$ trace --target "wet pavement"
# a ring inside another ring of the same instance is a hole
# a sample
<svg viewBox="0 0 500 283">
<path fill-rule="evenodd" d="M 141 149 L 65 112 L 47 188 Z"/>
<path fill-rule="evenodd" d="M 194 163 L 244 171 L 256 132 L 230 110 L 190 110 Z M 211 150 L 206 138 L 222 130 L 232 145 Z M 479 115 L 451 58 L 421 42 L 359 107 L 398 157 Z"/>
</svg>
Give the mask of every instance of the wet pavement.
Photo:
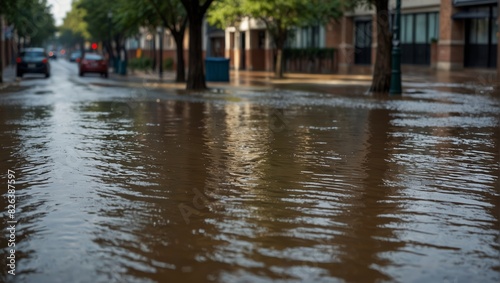
<svg viewBox="0 0 500 283">
<path fill-rule="evenodd" d="M 8 180 L 15 178 L 16 211 L 12 218 L 3 217 L 4 235 L 0 240 L 1 282 L 381 282 L 500 282 L 500 97 L 487 83 L 405 81 L 406 94 L 400 98 L 364 95 L 365 85 L 290 84 L 279 89 L 274 84 L 253 88 L 223 87 L 200 93 L 187 93 L 154 83 L 106 79 L 95 76 L 77 77 L 76 65 L 60 60 L 53 63 L 52 78 L 27 76 L 20 82 L 18 92 L 0 92 L 0 169 L 2 173 L 2 215 L 8 216 Z M 15 276 L 9 275 L 10 235 L 10 226 L 15 225 Z"/>
</svg>

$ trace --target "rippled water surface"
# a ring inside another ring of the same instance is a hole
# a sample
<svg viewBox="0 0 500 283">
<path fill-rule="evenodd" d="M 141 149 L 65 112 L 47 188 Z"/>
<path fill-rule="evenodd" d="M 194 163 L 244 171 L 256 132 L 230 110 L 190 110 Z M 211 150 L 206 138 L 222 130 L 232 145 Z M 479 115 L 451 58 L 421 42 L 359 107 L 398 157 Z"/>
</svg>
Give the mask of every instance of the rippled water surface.
<svg viewBox="0 0 500 283">
<path fill-rule="evenodd" d="M 500 101 L 497 96 L 427 90 L 397 98 L 380 98 L 362 95 L 339 95 L 280 90 L 212 92 L 191 95 L 150 91 L 145 95 L 114 87 L 87 86 L 67 83 L 66 87 L 47 86 L 51 93 L 36 93 L 36 88 L 0 96 L 1 171 L 15 170 L 17 183 L 16 277 L 10 277 L 2 267 L 2 278 L 10 282 L 366 282 L 390 281 L 411 282 L 500 282 Z M 1 263 L 6 263 L 7 232 L 3 232 Z M 6 196 L 6 174 L 2 179 L 2 193 Z M 7 198 L 2 198 L 2 207 L 7 207 Z"/>
</svg>

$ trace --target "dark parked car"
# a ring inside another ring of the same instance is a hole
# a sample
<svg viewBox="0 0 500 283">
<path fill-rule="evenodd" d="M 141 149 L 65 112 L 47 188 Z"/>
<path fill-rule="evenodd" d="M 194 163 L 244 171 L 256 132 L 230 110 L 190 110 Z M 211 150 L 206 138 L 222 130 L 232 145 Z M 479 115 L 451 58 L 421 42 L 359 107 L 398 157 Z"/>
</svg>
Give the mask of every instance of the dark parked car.
<svg viewBox="0 0 500 283">
<path fill-rule="evenodd" d="M 26 48 L 20 52 L 19 56 L 16 60 L 17 65 L 17 69 L 16 71 L 17 77 L 22 77 L 26 73 L 32 73 L 45 74 L 46 78 L 50 77 L 50 65 L 47 54 L 43 48 Z"/>
<path fill-rule="evenodd" d="M 55 51 L 49 51 L 49 52 L 48 54 L 50 59 L 57 59 L 57 52 Z"/>
<path fill-rule="evenodd" d="M 75 51 L 70 54 L 70 59 L 69 57 L 70 62 L 79 62 L 82 55 L 83 54 L 79 51 Z"/>
<path fill-rule="evenodd" d="M 79 67 L 79 75 L 82 76 L 86 73 L 98 73 L 106 77 L 107 79 L 108 75 L 108 67 L 107 60 L 102 56 L 98 54 L 94 53 L 85 53 L 84 56 L 80 62 Z"/>
</svg>

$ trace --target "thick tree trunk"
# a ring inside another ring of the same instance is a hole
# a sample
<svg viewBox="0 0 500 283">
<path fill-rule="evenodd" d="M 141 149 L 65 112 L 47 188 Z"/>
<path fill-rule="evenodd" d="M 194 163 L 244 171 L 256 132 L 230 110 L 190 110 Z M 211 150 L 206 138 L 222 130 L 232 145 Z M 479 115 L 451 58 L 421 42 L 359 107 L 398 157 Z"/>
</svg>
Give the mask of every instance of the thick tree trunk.
<svg viewBox="0 0 500 283">
<path fill-rule="evenodd" d="M 184 32 L 181 33 L 183 34 L 175 34 L 174 38 L 176 45 L 176 56 L 177 60 L 176 73 L 176 82 L 185 82 L 185 66 L 184 53 L 183 44 Z"/>
<path fill-rule="evenodd" d="M 286 29 L 278 28 L 279 29 L 277 33 L 273 36 L 274 38 L 275 43 L 276 47 L 276 52 L 275 73 L 275 78 L 280 79 L 284 78 L 283 63 L 283 50 L 285 46 L 288 35 L 286 31 Z"/>
<path fill-rule="evenodd" d="M 105 47 L 107 51 L 109 58 L 109 62 L 111 67 L 111 63 L 115 61 L 116 58 L 115 53 L 112 47 L 111 41 L 110 40 L 106 40 L 108 41 L 105 41 Z"/>
<path fill-rule="evenodd" d="M 186 87 L 186 89 L 191 90 L 202 90 L 207 88 L 206 85 L 203 57 L 202 48 L 202 16 L 198 15 L 192 15 L 189 19 L 189 63 L 188 77 Z"/>
<path fill-rule="evenodd" d="M 202 30 L 203 18 L 208 8 L 214 0 L 205 0 L 201 4 L 199 0 L 180 0 L 186 10 L 189 21 L 189 63 L 188 77 L 186 85 L 186 90 L 201 90 L 206 89 L 206 85 L 204 67 L 202 48 Z"/>
<path fill-rule="evenodd" d="M 120 60 L 122 59 L 121 56 L 121 51 L 124 44 L 122 44 L 122 39 L 120 35 L 117 35 L 115 38 L 115 46 L 116 58 Z"/>
<path fill-rule="evenodd" d="M 152 63 L 152 72 L 155 72 L 157 63 L 157 59 L 156 44 L 155 36 L 153 36 L 152 43 L 152 56 L 153 54 Z M 154 32 L 153 33 L 154 35 Z"/>
<path fill-rule="evenodd" d="M 389 16 L 388 5 L 389 0 L 376 0 L 375 4 L 377 16 L 377 41 L 376 58 L 373 77 L 370 92 L 380 92 L 384 93 L 388 92 L 390 88 L 391 72 L 391 61 L 392 39 L 392 34 L 390 30 L 388 14 Z"/>
</svg>

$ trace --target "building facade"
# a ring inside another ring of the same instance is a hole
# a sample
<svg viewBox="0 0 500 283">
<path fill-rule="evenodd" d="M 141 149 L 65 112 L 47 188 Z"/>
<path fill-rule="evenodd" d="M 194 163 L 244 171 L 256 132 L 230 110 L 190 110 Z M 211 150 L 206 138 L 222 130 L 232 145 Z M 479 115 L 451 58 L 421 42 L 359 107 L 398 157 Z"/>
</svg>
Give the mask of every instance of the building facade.
<svg viewBox="0 0 500 283">
<path fill-rule="evenodd" d="M 401 33 L 402 64 L 421 66 L 446 70 L 455 70 L 465 68 L 479 68 L 494 69 L 499 67 L 499 21 L 498 14 L 500 0 L 402 0 Z M 377 17 L 374 10 L 362 7 L 347 13 L 343 17 L 328 24 L 294 29 L 288 43 L 288 48 L 301 49 L 334 49 L 332 68 L 315 68 L 321 72 L 331 72 L 346 73 L 371 72 L 374 65 L 377 45 L 377 21 L 388 21 L 390 26 L 394 21 L 394 15 L 396 0 L 390 0 L 388 15 Z M 275 53 L 273 42 L 263 23 L 255 19 L 245 18 L 236 26 L 221 30 L 210 27 L 205 22 L 203 47 L 204 55 L 210 57 L 225 57 L 230 59 L 230 68 L 237 70 L 272 71 L 274 69 Z M 133 58 L 136 50 L 140 48 L 145 56 L 153 57 L 158 53 L 159 38 L 157 34 L 144 31 L 139 38 L 130 40 L 129 55 Z M 176 59 L 173 39 L 167 31 L 163 34 L 163 57 Z M 187 64 L 187 31 L 184 45 L 185 59 Z"/>
<path fill-rule="evenodd" d="M 274 66 L 273 46 L 268 33 L 265 28 L 265 25 L 259 21 L 249 18 L 245 18 L 236 26 L 227 28 L 225 31 L 225 57 L 230 59 L 230 67 L 236 70 L 253 70 L 257 71 L 262 70 L 272 70 Z"/>
<path fill-rule="evenodd" d="M 498 55 L 498 0 L 402 0 L 401 33 L 402 64 L 429 66 L 444 70 L 453 70 L 465 68 L 496 68 Z M 390 2 L 390 15 L 377 18 L 373 10 L 361 9 L 348 13 L 341 19 L 328 25 L 327 44 L 335 47 L 338 51 L 338 58 L 339 71 L 345 73 L 353 72 L 363 66 L 373 66 L 375 59 L 377 21 L 382 20 L 392 23 L 394 19 L 395 0 Z"/>
</svg>

